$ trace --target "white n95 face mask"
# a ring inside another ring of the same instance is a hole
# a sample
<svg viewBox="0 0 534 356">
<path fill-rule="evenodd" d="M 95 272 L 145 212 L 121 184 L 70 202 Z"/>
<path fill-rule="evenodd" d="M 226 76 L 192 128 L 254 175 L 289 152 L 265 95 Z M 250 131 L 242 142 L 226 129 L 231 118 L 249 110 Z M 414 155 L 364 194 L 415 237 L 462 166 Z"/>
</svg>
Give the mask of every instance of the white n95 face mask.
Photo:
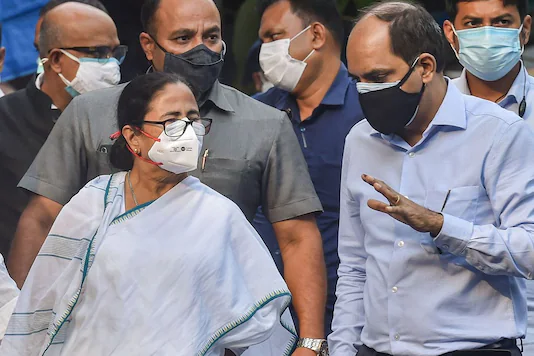
<svg viewBox="0 0 534 356">
<path fill-rule="evenodd" d="M 152 161 L 158 164 L 161 168 L 173 173 L 178 174 L 194 171 L 197 167 L 199 157 L 203 141 L 203 137 L 196 134 L 191 124 L 187 124 L 187 127 L 182 135 L 178 137 L 173 137 L 168 135 L 163 131 L 149 151 L 148 156 Z M 165 128 L 169 133 L 173 130 L 177 130 L 181 132 L 183 128 L 184 121 L 179 120 Z"/>
<path fill-rule="evenodd" d="M 73 97 L 90 91 L 112 87 L 118 84 L 121 78 L 120 71 L 120 65 L 118 60 L 114 58 L 105 59 L 89 58 L 78 58 L 65 50 L 61 50 L 61 52 L 74 61 L 79 62 L 79 67 L 75 77 L 72 81 L 67 80 L 60 72 L 58 75 L 65 84 L 66 86 L 65 90 Z"/>
<path fill-rule="evenodd" d="M 307 65 L 306 61 L 311 57 L 315 50 L 312 50 L 306 58 L 302 61 L 293 58 L 289 53 L 290 43 L 295 39 L 312 27 L 310 25 L 291 39 L 284 39 L 262 44 L 259 57 L 260 65 L 268 81 L 278 88 L 291 92 L 294 90 L 300 80 Z"/>
</svg>

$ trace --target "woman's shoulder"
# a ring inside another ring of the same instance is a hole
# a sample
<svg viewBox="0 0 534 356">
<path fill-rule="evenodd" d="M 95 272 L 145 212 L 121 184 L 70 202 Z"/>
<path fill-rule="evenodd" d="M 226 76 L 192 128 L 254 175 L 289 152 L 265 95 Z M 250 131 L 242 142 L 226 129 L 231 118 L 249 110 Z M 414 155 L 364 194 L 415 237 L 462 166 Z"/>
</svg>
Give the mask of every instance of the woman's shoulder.
<svg viewBox="0 0 534 356">
<path fill-rule="evenodd" d="M 241 212 L 238 206 L 231 200 L 205 184 L 201 182 L 198 178 L 192 176 L 188 176 L 183 182 L 190 189 L 195 191 L 201 195 L 205 203 L 210 205 L 214 208 L 224 208 L 227 212 L 237 211 Z"/>
<path fill-rule="evenodd" d="M 121 191 L 119 188 L 123 184 L 124 180 L 125 173 L 123 172 L 107 175 L 102 175 L 95 178 L 88 182 L 71 200 L 82 200 L 87 199 L 92 201 L 93 199 L 102 200 L 102 203 L 109 198 L 113 198 L 114 195 Z"/>
<path fill-rule="evenodd" d="M 125 172 L 121 172 L 119 173 L 111 174 L 98 176 L 90 181 L 85 185 L 83 189 L 95 190 L 99 190 L 104 192 L 109 190 L 112 187 L 117 186 L 123 183 L 124 179 Z"/>
</svg>

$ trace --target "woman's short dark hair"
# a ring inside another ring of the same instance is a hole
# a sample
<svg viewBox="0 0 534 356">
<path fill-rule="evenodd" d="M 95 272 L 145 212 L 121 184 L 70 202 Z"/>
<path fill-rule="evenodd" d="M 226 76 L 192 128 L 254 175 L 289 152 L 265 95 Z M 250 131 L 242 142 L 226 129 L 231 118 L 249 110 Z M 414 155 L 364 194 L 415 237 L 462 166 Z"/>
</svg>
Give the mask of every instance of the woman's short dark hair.
<svg viewBox="0 0 534 356">
<path fill-rule="evenodd" d="M 117 118 L 119 133 L 127 125 L 134 127 L 142 127 L 145 117 L 149 110 L 150 104 L 154 98 L 163 88 L 169 84 L 183 84 L 189 88 L 196 97 L 197 97 L 189 84 L 179 75 L 161 72 L 155 72 L 134 78 L 124 89 L 118 101 L 117 114 Z M 134 158 L 127 146 L 128 145 L 123 135 L 120 135 L 116 140 L 113 145 L 110 152 L 110 162 L 116 168 L 122 170 L 131 170 L 133 166 Z"/>
</svg>

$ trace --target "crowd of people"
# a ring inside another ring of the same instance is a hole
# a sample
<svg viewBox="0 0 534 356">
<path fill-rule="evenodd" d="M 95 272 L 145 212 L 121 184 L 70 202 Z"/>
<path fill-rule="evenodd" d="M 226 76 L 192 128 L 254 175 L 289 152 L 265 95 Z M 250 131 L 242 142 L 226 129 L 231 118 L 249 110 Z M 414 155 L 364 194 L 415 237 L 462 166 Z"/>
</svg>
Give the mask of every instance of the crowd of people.
<svg viewBox="0 0 534 356">
<path fill-rule="evenodd" d="M 213 0 L 145 0 L 140 16 L 143 27 L 138 39 L 149 63 L 147 73 L 121 85 L 120 67 L 129 49 L 120 43 L 115 23 L 99 0 L 52 0 L 41 9 L 35 35 L 40 67 L 26 88 L 0 97 L 0 356 L 75 355 L 415 356 L 534 355 L 534 165 L 534 81 L 521 60 L 532 26 L 527 0 L 446 0 L 449 19 L 440 25 L 421 5 L 407 1 L 381 0 L 360 11 L 346 45 L 347 66 L 341 59 L 345 36 L 341 17 L 333 0 L 257 0 L 261 23 L 255 48 L 260 66 L 253 77 L 259 93 L 251 97 L 218 81 L 229 46 L 223 41 L 220 12 Z M 446 52 L 450 46 L 464 69 L 458 79 L 444 76 Z M 5 51 L 0 45 L 0 69 Z"/>
</svg>

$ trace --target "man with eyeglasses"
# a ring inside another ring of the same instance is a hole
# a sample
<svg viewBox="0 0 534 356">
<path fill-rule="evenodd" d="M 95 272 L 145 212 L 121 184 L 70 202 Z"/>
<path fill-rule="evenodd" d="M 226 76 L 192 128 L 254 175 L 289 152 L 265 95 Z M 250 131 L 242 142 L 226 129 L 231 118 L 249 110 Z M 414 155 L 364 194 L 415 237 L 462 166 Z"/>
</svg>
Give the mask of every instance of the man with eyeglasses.
<svg viewBox="0 0 534 356">
<path fill-rule="evenodd" d="M 60 114 L 75 96 L 92 90 L 117 85 L 120 80 L 120 64 L 126 53 L 126 47 L 120 46 L 115 23 L 105 12 L 93 6 L 76 2 L 68 2 L 55 7 L 44 16 L 39 41 L 40 55 L 44 64 L 44 72 L 40 74 L 23 89 L 0 99 L 0 116 L 2 120 L 0 131 L 0 196 L 0 253 L 7 257 L 19 218 L 28 201 L 29 192 L 16 188 L 19 182 L 46 140 Z"/>
<path fill-rule="evenodd" d="M 41 8 L 39 12 L 39 17 L 36 24 L 35 29 L 34 42 L 33 44 L 37 52 L 40 53 L 39 46 L 39 40 L 42 22 L 46 14 L 56 7 L 62 4 L 69 2 L 75 2 L 90 5 L 105 12 L 107 14 L 109 14 L 105 6 L 98 0 L 51 0 Z M 44 67 L 42 63 L 40 56 L 37 60 L 38 67 L 37 70 L 37 74 L 40 74 L 44 72 Z"/>
</svg>

